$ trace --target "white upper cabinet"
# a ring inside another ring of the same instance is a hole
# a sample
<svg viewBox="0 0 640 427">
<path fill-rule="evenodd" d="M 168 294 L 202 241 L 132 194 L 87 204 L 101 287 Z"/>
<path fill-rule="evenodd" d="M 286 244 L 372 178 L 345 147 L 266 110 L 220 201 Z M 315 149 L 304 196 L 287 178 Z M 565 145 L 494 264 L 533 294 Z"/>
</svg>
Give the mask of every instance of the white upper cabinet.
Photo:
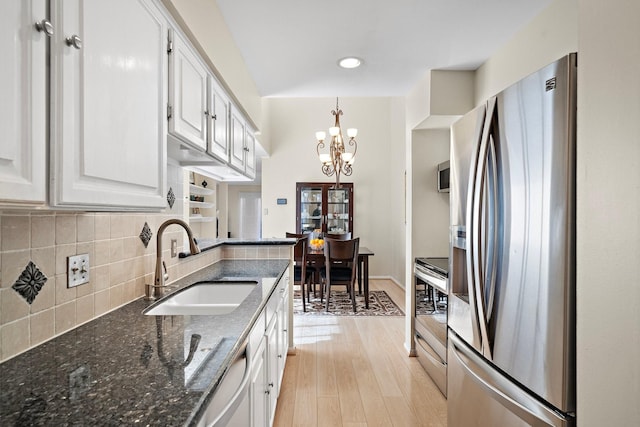
<svg viewBox="0 0 640 427">
<path fill-rule="evenodd" d="M 3 64 L 0 69 L 0 202 L 42 204 L 46 202 L 47 169 L 46 164 L 46 134 L 47 130 L 46 113 L 46 58 L 47 32 L 52 32 L 53 28 L 48 21 L 41 22 L 47 18 L 45 0 L 3 0 L 2 12 L 0 16 L 0 54 L 3 59 Z M 33 24 L 39 22 L 40 31 Z"/>
<path fill-rule="evenodd" d="M 200 173 L 221 181 L 244 181 L 255 178 L 255 141 L 253 129 L 247 137 L 248 126 L 246 117 L 239 110 L 205 61 L 174 22 L 170 31 L 169 76 L 169 156 L 183 166 L 197 168 Z"/>
<path fill-rule="evenodd" d="M 245 167 L 245 127 L 244 118 L 234 109 L 232 109 L 231 116 L 231 146 L 230 165 L 244 173 Z"/>
<path fill-rule="evenodd" d="M 230 102 L 228 98 L 213 76 L 209 75 L 209 115 L 208 152 L 215 157 L 225 163 L 229 161 L 229 114 Z"/>
<path fill-rule="evenodd" d="M 255 140 L 254 131 L 251 126 L 247 123 L 242 115 L 235 109 L 231 109 L 231 146 L 230 165 L 241 172 L 249 178 L 254 178 L 256 166 L 255 153 Z"/>
<path fill-rule="evenodd" d="M 169 132 L 174 136 L 200 149 L 204 152 L 207 147 L 207 121 L 209 113 L 207 106 L 207 92 L 208 70 L 199 57 L 178 31 L 170 31 L 171 48 L 169 55 L 169 67 L 170 71 L 169 84 L 169 103 L 170 107 Z"/>
<path fill-rule="evenodd" d="M 116 0 L 104 1 L 52 0 L 52 20 L 55 31 L 51 45 L 51 204 L 55 206 L 106 209 L 157 209 L 166 206 L 166 175 L 167 21 L 151 0 Z"/>
<path fill-rule="evenodd" d="M 256 142 L 253 129 L 247 124 L 245 124 L 245 174 L 251 178 L 255 178 L 256 172 L 256 167 L 255 144 Z"/>
</svg>

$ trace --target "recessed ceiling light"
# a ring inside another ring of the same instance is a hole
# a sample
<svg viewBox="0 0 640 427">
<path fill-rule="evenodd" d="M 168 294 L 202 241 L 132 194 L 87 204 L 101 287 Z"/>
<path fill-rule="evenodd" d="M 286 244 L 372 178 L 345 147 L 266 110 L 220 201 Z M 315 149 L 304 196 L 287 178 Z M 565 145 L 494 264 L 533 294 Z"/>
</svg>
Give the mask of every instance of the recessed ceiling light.
<svg viewBox="0 0 640 427">
<path fill-rule="evenodd" d="M 359 67 L 362 63 L 362 60 L 356 57 L 347 57 L 343 58 L 338 61 L 338 65 L 343 68 L 350 69 Z"/>
</svg>

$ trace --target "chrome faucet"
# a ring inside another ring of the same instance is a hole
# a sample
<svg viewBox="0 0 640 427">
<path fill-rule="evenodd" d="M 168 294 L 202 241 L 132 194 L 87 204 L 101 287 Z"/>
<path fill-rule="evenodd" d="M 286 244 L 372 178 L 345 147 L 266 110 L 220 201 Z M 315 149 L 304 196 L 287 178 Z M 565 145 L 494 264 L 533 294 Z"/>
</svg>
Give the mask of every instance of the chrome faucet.
<svg viewBox="0 0 640 427">
<path fill-rule="evenodd" d="M 190 253 L 193 255 L 200 253 L 200 251 L 193 237 L 192 231 L 187 223 L 179 219 L 169 219 L 161 224 L 158 229 L 157 236 L 156 251 L 157 249 L 156 259 L 154 283 L 153 285 L 146 284 L 146 299 L 157 299 L 162 297 L 163 293 L 163 288 L 167 286 L 165 282 L 168 278 L 166 266 L 162 260 L 162 236 L 165 230 L 169 225 L 176 224 L 184 228 L 187 234 L 189 241 Z"/>
</svg>

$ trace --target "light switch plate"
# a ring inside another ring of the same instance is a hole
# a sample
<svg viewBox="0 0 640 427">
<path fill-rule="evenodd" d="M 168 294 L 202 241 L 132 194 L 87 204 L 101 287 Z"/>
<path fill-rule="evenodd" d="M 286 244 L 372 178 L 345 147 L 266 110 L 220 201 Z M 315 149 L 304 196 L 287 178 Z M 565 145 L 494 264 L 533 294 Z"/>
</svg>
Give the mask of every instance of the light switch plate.
<svg viewBox="0 0 640 427">
<path fill-rule="evenodd" d="M 177 240 L 175 239 L 171 239 L 171 258 L 175 258 L 177 255 Z"/>
<path fill-rule="evenodd" d="M 90 268 L 89 263 L 89 254 L 82 254 L 78 255 L 67 257 L 67 287 L 70 288 L 89 282 L 89 272 Z"/>
</svg>

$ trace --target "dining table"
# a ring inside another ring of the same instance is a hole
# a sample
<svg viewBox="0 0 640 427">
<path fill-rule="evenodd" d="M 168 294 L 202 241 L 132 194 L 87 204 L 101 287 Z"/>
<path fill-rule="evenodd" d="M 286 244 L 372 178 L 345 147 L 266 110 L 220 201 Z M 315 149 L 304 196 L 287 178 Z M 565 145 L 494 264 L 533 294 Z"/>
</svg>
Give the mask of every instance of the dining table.
<svg viewBox="0 0 640 427">
<path fill-rule="evenodd" d="M 364 288 L 365 304 L 365 308 L 369 309 L 369 257 L 374 256 L 374 252 L 368 248 L 360 245 L 358 252 L 357 278 L 358 284 L 358 294 L 361 295 Z M 309 247 L 307 253 L 307 262 L 318 267 L 323 267 L 325 262 L 324 249 L 316 249 L 310 246 Z M 318 279 L 316 276 L 316 284 Z"/>
</svg>

